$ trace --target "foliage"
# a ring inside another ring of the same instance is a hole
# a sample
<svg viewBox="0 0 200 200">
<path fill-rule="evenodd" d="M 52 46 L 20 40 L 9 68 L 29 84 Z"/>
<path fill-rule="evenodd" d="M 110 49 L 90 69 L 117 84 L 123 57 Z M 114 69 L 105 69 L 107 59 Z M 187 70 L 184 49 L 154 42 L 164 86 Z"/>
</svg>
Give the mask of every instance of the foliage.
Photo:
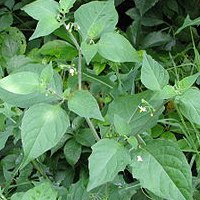
<svg viewBox="0 0 200 200">
<path fill-rule="evenodd" d="M 0 5 L 0 165 L 0 199 L 5 200 L 35 200 L 98 200 L 145 200 L 149 199 L 160 200 L 200 200 L 200 103 L 200 77 L 199 33 L 198 28 L 200 24 L 199 1 L 175 0 L 107 0 L 102 1 L 74 0 L 1 0 Z M 121 14 L 121 8 L 126 8 L 125 13 Z M 124 26 L 120 26 L 121 21 L 128 23 Z"/>
</svg>

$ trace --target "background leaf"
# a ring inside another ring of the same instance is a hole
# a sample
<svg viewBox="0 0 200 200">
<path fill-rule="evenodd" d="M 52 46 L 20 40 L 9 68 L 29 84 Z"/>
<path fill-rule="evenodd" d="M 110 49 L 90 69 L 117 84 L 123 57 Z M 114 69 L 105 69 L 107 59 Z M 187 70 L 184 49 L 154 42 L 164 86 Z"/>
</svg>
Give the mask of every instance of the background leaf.
<svg viewBox="0 0 200 200">
<path fill-rule="evenodd" d="M 139 9 L 141 15 L 142 15 L 157 3 L 159 0 L 134 0 L 137 8 Z"/>
<path fill-rule="evenodd" d="M 86 117 L 91 118 L 98 119 L 102 121 L 104 121 L 104 118 L 103 118 L 99 109 L 99 107 L 94 97 L 93 97 L 89 91 L 83 90 L 81 91 L 76 91 L 73 95 L 68 101 L 68 105 L 69 109 L 78 115 L 82 117 Z"/>
<path fill-rule="evenodd" d="M 119 34 L 115 33 L 105 33 L 107 34 L 103 34 L 98 44 L 99 45 L 99 49 L 98 51 L 101 56 L 111 61 L 116 62 L 138 62 L 140 61 L 137 52 L 129 42 L 126 38 Z"/>
<path fill-rule="evenodd" d="M 133 157 L 131 167 L 132 165 L 132 171 L 133 177 L 139 179 L 142 187 L 146 188 L 158 196 L 170 200 L 172 199 L 177 200 L 192 200 L 192 176 L 190 168 L 184 155 L 176 144 L 167 140 L 162 140 L 152 140 L 148 142 L 146 146 L 142 146 L 139 150 L 133 151 Z"/>
<path fill-rule="evenodd" d="M 38 104 L 31 107 L 26 111 L 22 120 L 21 132 L 22 144 L 23 144 L 24 156 L 23 167 L 27 164 L 32 160 L 38 157 L 48 150 L 55 146 L 60 140 L 66 131 L 70 124 L 68 116 L 63 109 L 58 106 L 59 105 L 54 106 L 47 104 Z"/>
<path fill-rule="evenodd" d="M 96 143 L 96 144 L 92 146 L 92 150 L 93 150 L 91 155 L 89 158 L 89 172 L 90 176 L 89 177 L 89 181 L 87 189 L 88 191 L 93 189 L 94 188 L 114 179 L 118 172 L 124 170 L 126 166 L 130 163 L 130 158 L 128 150 L 126 149 L 114 140 L 110 139 L 101 139 L 101 140 Z"/>
<path fill-rule="evenodd" d="M 80 8 L 76 10 L 74 14 L 75 20 L 75 21 L 80 27 L 80 34 L 81 34 L 84 41 L 88 39 L 95 39 L 100 37 L 103 33 L 112 32 L 115 30 L 115 27 L 118 21 L 118 15 L 115 9 L 114 2 L 115 1 L 101 1 L 103 2 L 97 1 L 93 1 L 95 2 L 90 2 L 81 6 Z"/>
<path fill-rule="evenodd" d="M 167 85 L 169 80 L 169 75 L 167 71 L 157 62 L 150 56 L 145 53 L 144 54 L 143 63 L 141 71 L 141 80 L 144 85 L 149 89 L 156 91 L 160 91 L 163 87 Z"/>
<path fill-rule="evenodd" d="M 81 153 L 81 145 L 78 143 L 77 143 L 75 139 L 70 139 L 72 140 L 68 140 L 65 145 L 64 148 L 64 154 L 67 161 L 70 165 L 74 166 L 76 164 L 80 157 Z"/>
<path fill-rule="evenodd" d="M 181 31 L 187 27 L 191 26 L 195 26 L 198 25 L 196 26 L 200 25 L 200 17 L 197 18 L 193 20 L 191 20 L 189 15 L 186 16 L 188 17 L 186 17 L 184 22 L 182 26 L 177 30 L 175 34 L 177 34 L 181 32 Z"/>
</svg>

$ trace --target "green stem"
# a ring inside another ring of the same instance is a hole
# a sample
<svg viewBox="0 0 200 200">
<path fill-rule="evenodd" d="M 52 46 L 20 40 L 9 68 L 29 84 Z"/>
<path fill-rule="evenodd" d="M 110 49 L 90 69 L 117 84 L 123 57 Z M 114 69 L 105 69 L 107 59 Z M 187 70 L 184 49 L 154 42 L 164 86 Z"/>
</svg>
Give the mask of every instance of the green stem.
<svg viewBox="0 0 200 200">
<path fill-rule="evenodd" d="M 64 25 L 70 37 L 79 53 L 78 64 L 78 89 L 81 90 L 82 90 L 82 52 L 81 47 L 78 43 L 76 39 L 69 29 L 67 25 L 64 22 Z M 85 118 L 88 125 L 92 131 L 92 132 L 94 136 L 97 141 L 101 139 L 100 138 L 92 122 L 89 118 Z"/>
<path fill-rule="evenodd" d="M 0 199 L 3 200 L 7 200 L 7 198 L 2 194 L 0 194 Z"/>
<path fill-rule="evenodd" d="M 42 168 L 41 168 L 36 160 L 32 160 L 34 161 L 31 161 L 37 171 L 46 179 L 50 182 L 52 182 L 50 180 Z"/>
<path fill-rule="evenodd" d="M 91 120 L 88 118 L 86 118 L 86 120 L 89 126 L 92 131 L 94 137 L 98 142 L 100 139 L 100 138 L 96 131 L 96 129 L 95 129 L 93 124 Z"/>
</svg>

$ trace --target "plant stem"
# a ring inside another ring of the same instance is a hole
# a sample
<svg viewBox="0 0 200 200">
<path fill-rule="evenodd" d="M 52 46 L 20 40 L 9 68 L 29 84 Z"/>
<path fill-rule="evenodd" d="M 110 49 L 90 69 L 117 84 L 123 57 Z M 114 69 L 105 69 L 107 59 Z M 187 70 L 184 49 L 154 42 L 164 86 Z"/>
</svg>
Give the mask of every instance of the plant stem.
<svg viewBox="0 0 200 200">
<path fill-rule="evenodd" d="M 78 43 L 76 39 L 66 24 L 64 22 L 64 25 L 70 37 L 79 53 L 78 62 L 78 89 L 81 90 L 82 90 L 82 52 L 81 47 Z M 100 138 L 92 122 L 89 118 L 85 118 L 88 125 L 92 131 L 92 132 L 94 136 L 97 141 L 101 139 Z"/>
<path fill-rule="evenodd" d="M 0 194 L 0 199 L 3 200 L 7 200 L 7 198 L 2 194 Z"/>
<path fill-rule="evenodd" d="M 90 128 L 91 129 L 96 140 L 99 141 L 100 139 L 99 135 L 97 134 L 96 129 L 95 129 L 93 124 L 89 118 L 86 118 L 86 120 Z"/>
<path fill-rule="evenodd" d="M 79 53 L 78 64 L 78 87 L 80 91 L 82 88 L 82 52 L 81 47 L 78 43 L 76 39 L 69 29 L 65 23 L 64 24 L 64 25 L 70 37 Z"/>
<path fill-rule="evenodd" d="M 35 168 L 44 178 L 50 182 L 52 182 L 50 180 L 42 168 L 39 166 L 37 161 L 35 160 L 33 160 L 31 161 Z"/>
</svg>

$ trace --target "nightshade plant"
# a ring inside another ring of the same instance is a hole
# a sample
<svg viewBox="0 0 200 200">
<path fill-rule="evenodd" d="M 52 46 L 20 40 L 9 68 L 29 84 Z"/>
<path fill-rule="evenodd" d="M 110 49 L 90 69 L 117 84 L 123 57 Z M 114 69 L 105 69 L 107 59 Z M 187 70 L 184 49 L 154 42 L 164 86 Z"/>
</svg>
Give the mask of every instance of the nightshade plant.
<svg viewBox="0 0 200 200">
<path fill-rule="evenodd" d="M 6 20 L 5 24 L 0 25 L 0 100 L 0 156 L 1 160 L 0 175 L 0 199 L 23 200 L 65 200 L 86 200 L 90 199 L 115 200 L 147 199 L 186 200 L 199 199 L 199 176 L 192 176 L 192 167 L 196 164 L 196 171 L 198 175 L 200 167 L 199 144 L 200 108 L 200 90 L 194 86 L 199 84 L 200 60 L 198 49 L 195 45 L 195 32 L 193 27 L 200 24 L 200 18 L 192 20 L 187 16 L 182 26 L 171 28 L 173 35 L 167 34 L 161 31 L 148 33 L 141 42 L 138 32 L 146 33 L 149 27 L 166 23 L 152 14 L 155 21 L 146 20 L 155 7 L 164 2 L 157 0 L 135 0 L 135 7 L 126 12 L 134 21 L 125 33 L 116 27 L 119 19 L 116 6 L 124 1 L 93 1 L 81 4 L 72 0 L 37 0 L 35 1 L 22 1 L 20 5 L 14 1 L 5 1 L 1 16 L 0 21 Z M 195 53 L 194 65 L 185 59 L 181 65 L 182 60 L 181 53 L 173 57 L 173 50 L 175 39 L 186 29 L 191 34 L 192 46 L 187 50 Z M 23 15 L 27 14 L 37 21 L 36 27 L 28 42 L 28 52 L 25 36 L 17 27 L 12 27 L 14 12 L 20 8 Z M 149 48 L 162 46 L 167 55 L 155 55 L 155 50 Z M 185 74 L 179 69 L 184 65 L 193 67 L 190 74 Z M 171 7 L 174 13 L 179 13 L 177 0 Z M 41 41 L 42 36 L 45 43 L 37 45 L 34 41 Z"/>
</svg>

